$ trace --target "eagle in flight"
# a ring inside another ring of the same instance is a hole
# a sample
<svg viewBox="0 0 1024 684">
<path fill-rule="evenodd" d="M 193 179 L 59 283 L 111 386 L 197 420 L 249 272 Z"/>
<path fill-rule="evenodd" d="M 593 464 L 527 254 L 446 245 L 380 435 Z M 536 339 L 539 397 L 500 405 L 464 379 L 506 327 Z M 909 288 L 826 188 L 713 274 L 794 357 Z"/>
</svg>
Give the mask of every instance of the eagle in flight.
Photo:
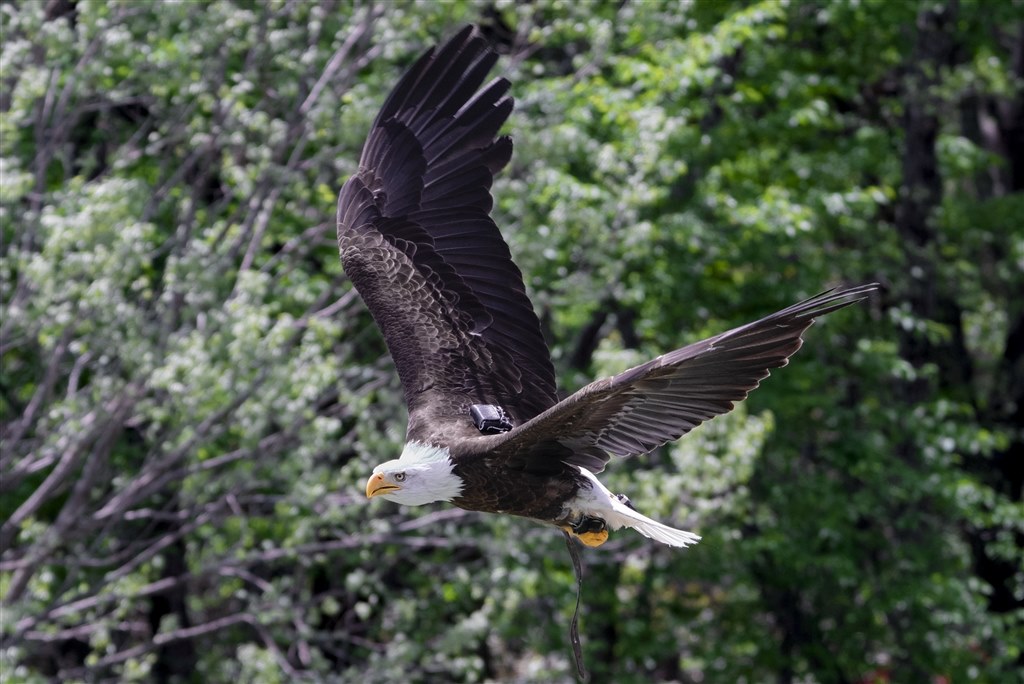
<svg viewBox="0 0 1024 684">
<path fill-rule="evenodd" d="M 697 542 L 701 537 L 663 524 L 639 513 L 625 496 L 611 493 L 596 477 L 611 458 L 644 454 L 729 410 L 801 347 L 801 335 L 817 318 L 864 298 L 876 285 L 828 291 L 751 323 L 670 352 L 613 377 L 600 379 L 559 402 L 550 355 L 521 275 L 490 213 L 492 178 L 510 161 L 512 139 L 496 135 L 514 107 L 508 80 L 499 77 L 483 85 L 498 57 L 479 30 L 469 25 L 439 48 L 429 49 L 397 83 L 375 119 L 362 152 L 358 170 L 341 188 L 337 212 L 339 249 L 342 265 L 383 333 L 401 380 L 409 415 L 406 444 L 399 458 L 377 465 L 367 483 L 366 494 L 409 506 L 445 501 L 464 509 L 520 516 L 556 526 L 592 547 L 607 541 L 609 531 L 629 527 L 654 540 L 680 548 Z"/>
</svg>

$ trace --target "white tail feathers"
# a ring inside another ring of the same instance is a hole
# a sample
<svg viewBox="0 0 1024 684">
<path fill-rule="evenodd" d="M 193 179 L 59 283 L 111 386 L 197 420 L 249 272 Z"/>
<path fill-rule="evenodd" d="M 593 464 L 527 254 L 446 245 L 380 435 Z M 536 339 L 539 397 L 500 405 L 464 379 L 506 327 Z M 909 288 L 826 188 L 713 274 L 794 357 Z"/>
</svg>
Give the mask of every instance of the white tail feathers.
<svg viewBox="0 0 1024 684">
<path fill-rule="evenodd" d="M 591 490 L 581 492 L 577 501 L 580 510 L 585 514 L 603 519 L 612 531 L 624 527 L 633 528 L 646 537 L 674 547 L 685 548 L 700 541 L 700 536 L 690 532 L 673 528 L 658 522 L 641 514 L 621 501 L 599 482 L 594 474 L 581 467 L 581 471 L 591 482 L 593 486 Z"/>
<path fill-rule="evenodd" d="M 622 526 L 633 528 L 645 537 L 649 538 L 674 547 L 684 548 L 700 541 L 700 536 L 690 532 L 670 527 L 647 517 L 627 506 L 614 500 L 613 505 L 614 512 L 608 518 L 607 522 L 612 527 Z"/>
<path fill-rule="evenodd" d="M 631 527 L 644 536 L 671 546 L 683 548 L 695 544 L 701 540 L 700 536 L 690 532 L 673 528 L 645 517 L 642 521 L 632 521 L 626 525 Z"/>
</svg>

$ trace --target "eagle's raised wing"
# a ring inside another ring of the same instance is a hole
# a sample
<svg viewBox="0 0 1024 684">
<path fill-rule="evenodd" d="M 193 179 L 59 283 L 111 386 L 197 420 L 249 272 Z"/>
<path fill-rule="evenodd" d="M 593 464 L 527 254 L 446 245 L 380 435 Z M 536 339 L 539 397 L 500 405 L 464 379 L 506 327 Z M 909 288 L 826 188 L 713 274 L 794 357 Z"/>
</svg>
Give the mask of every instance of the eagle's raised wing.
<svg viewBox="0 0 1024 684">
<path fill-rule="evenodd" d="M 438 49 L 429 49 L 401 79 L 385 102 L 372 127 L 362 153 L 359 170 L 341 189 L 338 207 L 338 240 L 343 266 L 382 331 L 399 373 L 410 415 L 408 438 L 435 441 L 429 436 L 462 427 L 466 434 L 475 434 L 468 407 L 473 403 L 500 404 L 518 426 L 555 403 L 554 372 L 536 315 L 525 292 L 521 273 L 511 260 L 509 250 L 489 213 L 493 203 L 490 191 L 494 174 L 507 164 L 513 147 L 510 138 L 495 136 L 513 108 L 508 81 L 499 77 L 480 89 L 497 57 L 476 28 L 467 27 Z"/>
<path fill-rule="evenodd" d="M 830 290 L 759 320 L 671 352 L 615 376 L 593 382 L 530 421 L 501 436 L 505 453 L 515 453 L 526 469 L 547 470 L 553 457 L 600 473 L 611 456 L 624 457 L 643 453 L 676 439 L 703 422 L 731 410 L 768 376 L 770 369 L 782 367 L 801 346 L 803 332 L 819 317 L 863 299 L 878 286 L 872 284 L 841 290 Z"/>
</svg>

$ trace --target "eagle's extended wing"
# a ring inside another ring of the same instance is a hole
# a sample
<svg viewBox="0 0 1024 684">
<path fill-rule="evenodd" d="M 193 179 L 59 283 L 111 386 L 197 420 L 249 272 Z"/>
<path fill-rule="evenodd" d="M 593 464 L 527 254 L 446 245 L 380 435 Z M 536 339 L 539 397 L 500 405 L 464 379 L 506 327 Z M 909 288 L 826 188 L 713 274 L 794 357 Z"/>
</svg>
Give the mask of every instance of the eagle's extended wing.
<svg viewBox="0 0 1024 684">
<path fill-rule="evenodd" d="M 497 58 L 475 27 L 467 27 L 438 49 L 429 49 L 399 81 L 379 112 L 364 147 L 358 172 L 341 189 L 338 207 L 338 239 L 342 264 L 382 331 L 401 378 L 410 415 L 409 438 L 429 439 L 430 431 L 472 426 L 468 404 L 487 403 L 503 406 L 517 425 L 555 404 L 554 372 L 536 315 L 525 292 L 521 274 L 489 213 L 493 202 L 490 192 L 494 174 L 507 164 L 513 147 L 510 138 L 495 136 L 513 108 L 507 80 L 499 78 L 479 89 Z"/>
<path fill-rule="evenodd" d="M 527 423 L 501 436 L 508 453 L 518 453 L 523 468 L 543 470 L 550 467 L 553 453 L 564 461 L 599 473 L 612 455 L 624 457 L 647 452 L 669 441 L 675 440 L 706 420 L 728 412 L 776 368 L 783 367 L 802 344 L 801 334 L 819 317 L 860 300 L 877 287 L 873 284 L 841 290 L 828 291 L 748 324 L 663 355 L 613 377 L 599 380 L 585 387 Z"/>
</svg>

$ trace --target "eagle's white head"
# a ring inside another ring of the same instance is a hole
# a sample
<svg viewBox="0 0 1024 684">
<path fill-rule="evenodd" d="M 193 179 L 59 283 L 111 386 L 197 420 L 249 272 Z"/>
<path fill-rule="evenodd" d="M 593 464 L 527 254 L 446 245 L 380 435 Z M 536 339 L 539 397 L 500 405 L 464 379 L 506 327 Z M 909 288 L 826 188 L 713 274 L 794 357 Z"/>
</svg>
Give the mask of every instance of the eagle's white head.
<svg viewBox="0 0 1024 684">
<path fill-rule="evenodd" d="M 404 505 L 420 505 L 440 501 L 449 501 L 461 494 L 464 483 L 453 471 L 449 448 L 430 445 L 411 440 L 405 446 L 400 458 L 377 465 L 366 485 L 367 498 L 380 496 L 387 500 Z"/>
</svg>

